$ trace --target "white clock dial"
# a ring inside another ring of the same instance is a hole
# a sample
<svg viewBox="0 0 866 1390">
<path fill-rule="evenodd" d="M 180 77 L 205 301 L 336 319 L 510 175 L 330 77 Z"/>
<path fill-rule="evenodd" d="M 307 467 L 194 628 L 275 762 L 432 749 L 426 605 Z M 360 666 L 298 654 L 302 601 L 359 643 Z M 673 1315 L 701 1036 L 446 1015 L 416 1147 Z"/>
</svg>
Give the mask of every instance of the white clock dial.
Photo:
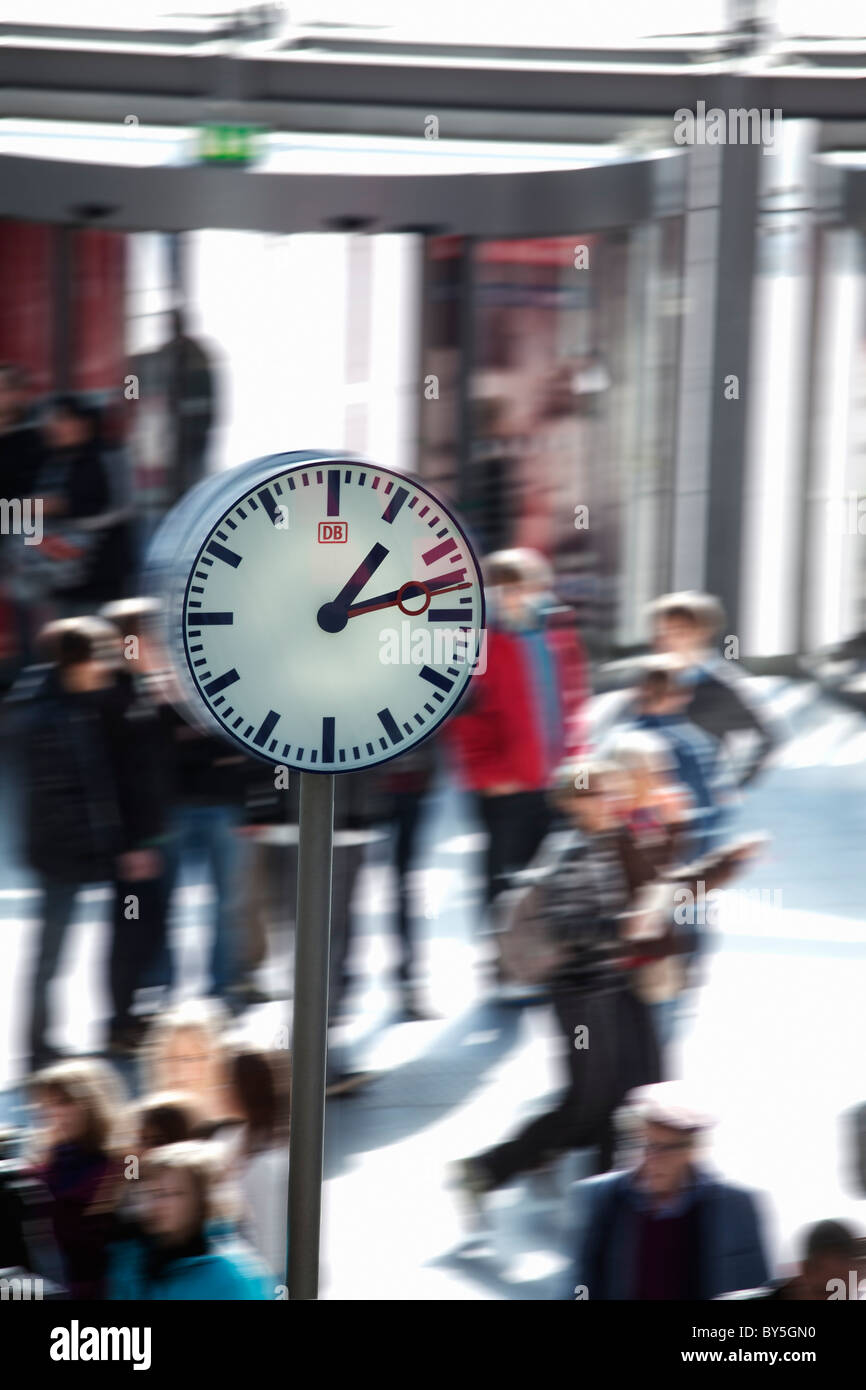
<svg viewBox="0 0 866 1390">
<path fill-rule="evenodd" d="M 186 567 L 175 638 L 187 683 L 221 731 L 258 757 L 308 772 L 347 772 L 389 761 L 431 734 L 460 701 L 483 649 L 484 601 L 479 565 L 463 530 L 446 507 L 419 482 L 365 461 L 322 455 L 290 455 L 262 461 L 238 473 L 234 489 L 229 474 L 210 481 L 186 509 L 187 542 L 173 562 Z"/>
</svg>

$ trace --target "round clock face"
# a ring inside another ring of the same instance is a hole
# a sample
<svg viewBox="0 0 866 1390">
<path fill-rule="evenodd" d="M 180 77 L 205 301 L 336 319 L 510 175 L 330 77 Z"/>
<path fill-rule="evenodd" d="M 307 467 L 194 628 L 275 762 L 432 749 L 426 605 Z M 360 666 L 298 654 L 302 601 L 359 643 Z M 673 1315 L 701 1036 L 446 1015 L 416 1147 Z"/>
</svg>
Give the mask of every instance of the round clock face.
<svg viewBox="0 0 866 1390">
<path fill-rule="evenodd" d="M 305 456 L 305 461 L 240 479 L 230 506 L 225 495 L 227 476 L 221 474 L 219 514 L 196 533 L 203 537 L 190 567 L 182 603 L 181 624 L 186 665 L 197 694 L 221 730 L 257 757 L 307 772 L 349 772 L 390 760 L 430 735 L 458 703 L 483 656 L 484 597 L 479 566 L 464 531 L 440 501 L 414 480 L 363 461 Z M 276 469 L 281 459 L 264 461 Z"/>
</svg>

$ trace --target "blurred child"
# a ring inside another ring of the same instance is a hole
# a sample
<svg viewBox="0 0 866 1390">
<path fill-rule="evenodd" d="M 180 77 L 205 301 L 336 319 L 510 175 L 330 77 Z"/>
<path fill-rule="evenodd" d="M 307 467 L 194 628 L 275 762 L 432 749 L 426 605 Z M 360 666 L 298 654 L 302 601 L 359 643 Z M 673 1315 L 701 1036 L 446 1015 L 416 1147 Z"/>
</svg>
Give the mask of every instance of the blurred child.
<svg viewBox="0 0 866 1390">
<path fill-rule="evenodd" d="M 92 1300 L 104 1297 L 108 1245 L 115 1231 L 115 1209 L 121 1194 L 121 1171 L 118 1127 L 123 1099 L 122 1090 L 113 1070 L 94 1059 L 61 1063 L 36 1075 L 32 1084 L 32 1093 L 45 1125 L 38 1142 L 40 1154 L 33 1170 L 51 1196 L 50 1219 L 62 1259 L 65 1283 L 72 1299 Z"/>
<path fill-rule="evenodd" d="M 218 1155 L 210 1144 L 191 1141 L 152 1150 L 143 1161 L 141 1217 L 143 1232 L 117 1242 L 111 1252 L 108 1298 L 115 1300 L 174 1301 L 262 1301 L 272 1296 L 265 1270 L 249 1246 L 235 1237 L 220 1235 L 214 1196 L 221 1176 Z"/>
</svg>

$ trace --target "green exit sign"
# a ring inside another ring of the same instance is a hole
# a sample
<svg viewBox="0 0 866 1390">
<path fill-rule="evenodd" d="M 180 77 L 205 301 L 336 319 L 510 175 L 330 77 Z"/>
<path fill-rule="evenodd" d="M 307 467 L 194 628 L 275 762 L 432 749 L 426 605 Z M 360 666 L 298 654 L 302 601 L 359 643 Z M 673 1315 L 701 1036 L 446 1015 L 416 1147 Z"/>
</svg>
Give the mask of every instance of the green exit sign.
<svg viewBox="0 0 866 1390">
<path fill-rule="evenodd" d="M 199 152 L 203 163 L 250 164 L 258 158 L 263 130 L 261 126 L 209 122 L 199 126 Z"/>
</svg>

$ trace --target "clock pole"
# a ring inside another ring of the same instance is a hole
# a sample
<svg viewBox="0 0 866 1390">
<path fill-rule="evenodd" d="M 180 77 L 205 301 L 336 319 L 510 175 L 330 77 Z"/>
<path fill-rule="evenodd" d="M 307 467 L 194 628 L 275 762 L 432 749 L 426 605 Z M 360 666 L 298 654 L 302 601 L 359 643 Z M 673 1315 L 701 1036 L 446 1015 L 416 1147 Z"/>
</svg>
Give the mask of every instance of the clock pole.
<svg viewBox="0 0 866 1390">
<path fill-rule="evenodd" d="M 318 1296 L 326 1073 L 334 802 L 334 775 L 301 772 L 293 1019 L 289 1199 L 288 1288 L 290 1300 L 316 1300 Z"/>
</svg>

